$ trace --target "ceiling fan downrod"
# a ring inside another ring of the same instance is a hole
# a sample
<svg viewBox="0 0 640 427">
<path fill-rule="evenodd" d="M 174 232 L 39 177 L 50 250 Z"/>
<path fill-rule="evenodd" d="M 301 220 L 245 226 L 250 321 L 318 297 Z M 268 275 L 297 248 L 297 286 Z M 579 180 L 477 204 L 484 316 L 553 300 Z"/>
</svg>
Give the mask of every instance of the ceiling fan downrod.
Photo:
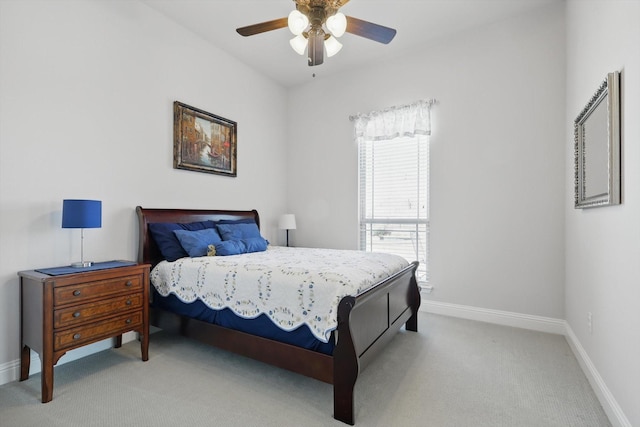
<svg viewBox="0 0 640 427">
<path fill-rule="evenodd" d="M 315 66 L 323 63 L 324 53 L 324 47 L 325 33 L 323 29 L 323 25 L 326 20 L 326 10 L 322 7 L 316 6 L 307 11 L 310 24 L 310 29 L 307 33 L 308 39 L 308 66 Z"/>
</svg>

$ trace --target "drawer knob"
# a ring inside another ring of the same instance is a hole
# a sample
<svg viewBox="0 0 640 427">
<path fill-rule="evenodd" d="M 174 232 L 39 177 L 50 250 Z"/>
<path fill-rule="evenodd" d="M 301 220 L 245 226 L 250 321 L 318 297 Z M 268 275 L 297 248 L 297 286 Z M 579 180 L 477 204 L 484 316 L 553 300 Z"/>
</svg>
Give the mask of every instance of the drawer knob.
<svg viewBox="0 0 640 427">
<path fill-rule="evenodd" d="M 132 281 L 128 280 L 130 281 L 127 281 L 125 286 L 130 287 L 132 286 Z"/>
<path fill-rule="evenodd" d="M 130 324 L 132 322 L 131 319 L 126 319 L 125 323 L 128 324 Z"/>
<path fill-rule="evenodd" d="M 81 295 L 81 291 L 79 290 L 75 290 L 73 293 L 74 296 L 79 296 Z"/>
<path fill-rule="evenodd" d="M 132 302 L 131 300 L 127 300 L 126 303 L 127 306 L 129 306 L 133 303 Z"/>
<path fill-rule="evenodd" d="M 79 312 L 74 312 L 73 315 L 74 318 L 76 318 L 80 317 L 81 313 Z"/>
<path fill-rule="evenodd" d="M 73 335 L 73 339 L 75 340 L 80 339 L 81 335 L 82 334 L 77 333 Z"/>
</svg>

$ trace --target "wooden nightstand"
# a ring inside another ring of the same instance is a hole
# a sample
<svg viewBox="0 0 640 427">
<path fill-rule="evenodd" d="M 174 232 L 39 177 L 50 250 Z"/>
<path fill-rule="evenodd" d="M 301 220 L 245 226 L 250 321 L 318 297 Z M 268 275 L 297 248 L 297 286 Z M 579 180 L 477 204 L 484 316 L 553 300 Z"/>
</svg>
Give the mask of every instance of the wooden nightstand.
<svg viewBox="0 0 640 427">
<path fill-rule="evenodd" d="M 137 265 L 53 276 L 33 271 L 19 272 L 21 287 L 21 338 L 22 344 L 20 381 L 26 380 L 29 376 L 30 348 L 39 353 L 41 363 L 42 403 L 50 402 L 53 396 L 53 367 L 67 351 L 111 337 L 116 337 L 116 348 L 122 345 L 122 334 L 129 331 L 136 331 L 140 334 L 142 361 L 148 361 L 149 325 L 148 320 L 149 264 Z"/>
</svg>

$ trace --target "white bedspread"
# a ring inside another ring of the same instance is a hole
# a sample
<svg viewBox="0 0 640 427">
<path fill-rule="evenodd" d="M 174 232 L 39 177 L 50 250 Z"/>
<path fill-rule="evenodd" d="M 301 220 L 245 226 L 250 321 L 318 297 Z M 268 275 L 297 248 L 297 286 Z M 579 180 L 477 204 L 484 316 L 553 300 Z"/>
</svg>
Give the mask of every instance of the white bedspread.
<svg viewBox="0 0 640 427">
<path fill-rule="evenodd" d="M 331 333 L 337 326 L 337 310 L 340 299 L 348 295 L 356 295 L 408 265 L 405 259 L 395 255 L 358 251 L 309 248 L 295 248 L 271 246 L 266 251 L 241 255 L 185 258 L 172 262 L 162 261 L 151 271 L 151 282 L 162 296 L 172 293 L 185 302 L 192 302 L 199 299 L 212 309 L 231 308 L 239 317 L 254 318 L 264 313 L 281 329 L 290 331 L 305 323 L 319 340 L 327 343 Z"/>
</svg>

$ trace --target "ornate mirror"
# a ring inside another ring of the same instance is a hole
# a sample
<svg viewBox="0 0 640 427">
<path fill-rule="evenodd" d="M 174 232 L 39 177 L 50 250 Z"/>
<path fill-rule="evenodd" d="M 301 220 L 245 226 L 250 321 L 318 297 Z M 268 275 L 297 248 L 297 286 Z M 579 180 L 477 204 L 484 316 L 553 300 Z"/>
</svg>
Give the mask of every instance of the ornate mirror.
<svg viewBox="0 0 640 427">
<path fill-rule="evenodd" d="M 600 86 L 589 102 L 574 122 L 575 140 L 575 208 L 585 208 L 621 204 L 620 180 L 620 77 L 619 72 L 608 73 L 607 78 Z"/>
</svg>

